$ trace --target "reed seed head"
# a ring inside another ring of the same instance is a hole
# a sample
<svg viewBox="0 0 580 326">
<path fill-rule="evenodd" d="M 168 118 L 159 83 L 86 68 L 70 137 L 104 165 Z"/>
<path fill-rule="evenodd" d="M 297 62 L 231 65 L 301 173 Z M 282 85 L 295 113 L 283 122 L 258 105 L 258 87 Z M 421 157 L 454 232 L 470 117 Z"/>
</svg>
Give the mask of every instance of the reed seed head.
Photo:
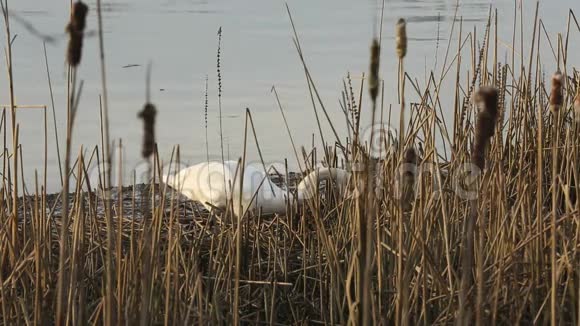
<svg viewBox="0 0 580 326">
<path fill-rule="evenodd" d="M 403 59 L 405 56 L 407 52 L 407 41 L 406 28 L 406 24 L 405 20 L 401 18 L 398 21 L 395 28 L 396 50 L 399 59 Z"/>
<path fill-rule="evenodd" d="M 475 95 L 475 101 L 478 107 L 478 111 L 475 128 L 475 135 L 474 146 L 472 152 L 472 163 L 478 166 L 482 171 L 485 165 L 485 149 L 490 139 L 494 133 L 498 112 L 499 95 L 498 90 L 494 87 L 482 86 Z"/>
<path fill-rule="evenodd" d="M 77 1 L 73 6 L 70 20 L 66 28 L 66 30 L 69 35 L 69 40 L 67 48 L 67 62 L 74 67 L 78 66 L 81 60 L 83 41 L 83 35 L 86 24 L 86 17 L 88 13 L 88 6 L 81 1 Z"/>
<path fill-rule="evenodd" d="M 558 112 L 561 108 L 563 104 L 563 77 L 560 71 L 561 70 L 557 70 L 552 77 L 552 83 L 550 95 L 550 110 L 554 113 Z"/>
<path fill-rule="evenodd" d="M 218 98 L 221 98 L 222 94 L 222 85 L 221 64 L 221 48 L 222 32 L 222 28 L 221 25 L 218 31 L 218 39 L 217 60 L 217 67 L 218 87 Z"/>
<path fill-rule="evenodd" d="M 372 43 L 371 48 L 370 66 L 369 79 L 368 84 L 369 82 L 369 91 L 372 101 L 375 102 L 378 95 L 379 89 L 379 77 L 380 55 L 380 46 L 378 40 L 375 38 Z"/>
<path fill-rule="evenodd" d="M 205 91 L 204 110 L 204 114 L 205 128 L 207 132 L 208 124 L 208 77 L 206 74 L 205 83 Z"/>
<path fill-rule="evenodd" d="M 143 119 L 144 125 L 143 139 L 142 146 L 142 157 L 146 159 L 150 157 L 153 154 L 155 145 L 155 120 L 157 111 L 154 105 L 150 103 L 146 103 L 143 109 L 139 114 L 139 118 Z"/>
</svg>

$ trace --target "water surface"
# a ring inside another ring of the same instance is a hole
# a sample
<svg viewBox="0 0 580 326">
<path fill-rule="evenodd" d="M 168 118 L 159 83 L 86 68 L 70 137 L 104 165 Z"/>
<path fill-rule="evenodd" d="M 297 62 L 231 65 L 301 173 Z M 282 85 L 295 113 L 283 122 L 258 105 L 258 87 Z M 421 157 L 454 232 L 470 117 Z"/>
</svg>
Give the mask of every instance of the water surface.
<svg viewBox="0 0 580 326">
<path fill-rule="evenodd" d="M 223 30 L 221 65 L 224 150 L 226 156 L 236 159 L 242 151 L 245 108 L 251 110 L 264 159 L 268 162 L 281 162 L 287 157 L 291 167 L 296 166 L 291 145 L 271 88 L 276 87 L 296 143 L 310 149 L 313 137 L 316 145 L 320 147 L 320 139 L 304 73 L 292 39 L 292 30 L 284 2 L 269 0 L 236 1 L 232 0 L 197 1 L 193 0 L 124 0 L 103 2 L 104 28 L 111 136 L 117 145 L 122 139 L 125 183 L 130 182 L 128 177 L 140 161 L 141 121 L 136 118 L 145 100 L 145 67 L 150 60 L 153 64 L 152 99 L 158 109 L 157 138 L 162 158 L 168 160 L 173 145 L 180 144 L 182 161 L 191 163 L 205 160 L 204 93 L 206 75 L 209 81 L 208 127 L 209 157 L 217 159 L 221 156 L 218 114 L 216 58 L 218 28 Z M 361 74 L 367 70 L 369 46 L 376 24 L 379 5 L 373 1 L 328 0 L 295 0 L 288 3 L 294 18 L 306 60 L 321 96 L 341 137 L 347 135 L 339 100 L 344 78 L 350 71 L 356 92 L 359 87 Z M 434 69 L 438 77 L 441 72 L 456 8 L 454 0 L 387 0 L 383 23 L 381 73 L 386 82 L 385 106 L 397 105 L 396 88 L 397 59 L 394 50 L 393 28 L 397 19 L 402 16 L 408 20 L 409 47 L 405 70 L 424 87 L 427 73 Z M 47 48 L 55 99 L 55 108 L 62 156 L 64 152 L 66 97 L 64 57 L 66 42 L 64 27 L 68 17 L 69 0 L 48 1 L 10 1 L 10 10 L 18 19 L 31 23 L 41 34 L 57 38 Z M 42 38 L 26 29 L 20 22 L 13 20 L 12 32 L 18 35 L 13 44 L 15 91 L 17 104 L 43 104 L 51 107 L 44 59 Z M 78 75 L 85 83 L 75 127 L 72 153 L 76 156 L 82 146 L 88 153 L 100 142 L 99 109 L 100 80 L 97 37 L 88 37 Z M 460 0 L 458 15 L 463 21 L 463 36 L 476 28 L 480 40 L 486 25 L 490 4 L 499 11 L 500 58 L 510 58 L 513 28 L 514 1 Z M 42 180 L 44 155 L 42 110 L 18 110 L 25 174 L 29 190 L 33 188 L 34 170 Z M 578 0 L 559 0 L 540 3 L 540 14 L 551 38 L 565 31 L 569 7 L 580 13 Z M 54 130 L 50 122 L 48 132 L 48 191 L 60 190 Z M 534 4 L 522 0 L 525 35 L 525 53 L 529 52 Z M 96 32 L 95 0 L 91 0 L 88 26 L 89 32 Z M 0 79 L 0 96 L 8 103 L 7 79 L 5 72 Z M 249 145 L 248 160 L 258 160 L 253 139 Z M 542 53 L 547 69 L 555 62 L 546 49 Z M 465 76 L 469 67 L 470 52 L 467 48 L 463 53 Z M 327 124 L 322 125 L 327 141 L 332 141 L 332 135 Z M 457 48 L 457 27 L 451 41 L 453 55 Z M 447 88 L 442 91 L 442 97 L 449 96 L 455 89 Z M 451 118 L 451 108 L 444 105 L 443 112 Z M 578 58 L 571 58 L 569 64 L 579 66 Z M 571 43 L 570 53 L 578 52 L 578 47 Z M 392 119 L 398 120 L 397 110 L 393 110 Z M 572 32 L 573 37 L 580 38 L 580 33 Z M 450 77 L 445 86 L 453 83 Z"/>
</svg>

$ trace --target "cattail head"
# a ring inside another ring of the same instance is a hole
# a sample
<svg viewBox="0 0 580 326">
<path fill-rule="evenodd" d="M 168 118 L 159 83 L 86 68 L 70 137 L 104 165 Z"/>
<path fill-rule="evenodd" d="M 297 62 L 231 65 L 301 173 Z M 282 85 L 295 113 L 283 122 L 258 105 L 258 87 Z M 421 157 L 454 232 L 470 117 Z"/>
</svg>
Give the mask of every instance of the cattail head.
<svg viewBox="0 0 580 326">
<path fill-rule="evenodd" d="M 559 69 L 552 77 L 552 83 L 550 95 L 550 108 L 553 113 L 555 113 L 559 111 L 563 104 L 563 77 Z"/>
<path fill-rule="evenodd" d="M 83 31 L 85 29 L 86 23 L 86 18 L 88 11 L 88 6 L 82 2 L 81 1 L 77 1 L 73 6 L 71 16 L 70 26 L 79 31 Z"/>
<path fill-rule="evenodd" d="M 83 43 L 83 34 L 86 24 L 86 18 L 88 11 L 88 6 L 81 1 L 77 1 L 73 6 L 70 20 L 66 28 L 66 30 L 69 35 L 69 40 L 67 50 L 67 61 L 71 66 L 76 67 L 80 63 Z"/>
<path fill-rule="evenodd" d="M 372 101 L 375 102 L 378 95 L 379 89 L 379 76 L 380 54 L 380 46 L 378 40 L 374 39 L 371 46 L 371 52 L 369 74 L 369 91 Z"/>
<path fill-rule="evenodd" d="M 474 146 L 472 152 L 472 163 L 478 166 L 482 171 L 485 165 L 485 149 L 489 140 L 494 133 L 498 112 L 499 94 L 497 89 L 493 87 L 485 86 L 479 89 L 475 96 L 475 101 L 478 107 L 478 112 L 476 120 Z"/>
<path fill-rule="evenodd" d="M 415 179 L 417 160 L 417 155 L 415 149 L 412 147 L 408 147 L 403 154 L 403 160 L 401 182 L 401 196 L 400 198 L 402 207 L 404 212 L 410 211 L 412 207 L 412 203 L 414 202 L 414 191 Z"/>
<path fill-rule="evenodd" d="M 412 147 L 410 147 L 406 149 L 403 156 L 403 163 L 408 164 L 417 164 L 417 155 L 415 149 Z"/>
<path fill-rule="evenodd" d="M 482 86 L 475 95 L 475 102 L 478 108 L 477 122 L 476 125 L 476 133 L 477 133 L 486 138 L 490 138 L 494 132 L 495 124 L 498 113 L 499 95 L 498 90 L 494 87 Z"/>
<path fill-rule="evenodd" d="M 406 28 L 406 24 L 405 20 L 401 18 L 398 21 L 395 28 L 396 50 L 399 59 L 403 59 L 405 57 L 407 50 L 407 41 Z"/>
<path fill-rule="evenodd" d="M 155 145 L 155 119 L 157 111 L 154 105 L 150 103 L 146 103 L 143 109 L 139 114 L 139 118 L 143 119 L 144 127 L 142 147 L 142 157 L 146 159 L 150 157 L 153 154 Z"/>
</svg>

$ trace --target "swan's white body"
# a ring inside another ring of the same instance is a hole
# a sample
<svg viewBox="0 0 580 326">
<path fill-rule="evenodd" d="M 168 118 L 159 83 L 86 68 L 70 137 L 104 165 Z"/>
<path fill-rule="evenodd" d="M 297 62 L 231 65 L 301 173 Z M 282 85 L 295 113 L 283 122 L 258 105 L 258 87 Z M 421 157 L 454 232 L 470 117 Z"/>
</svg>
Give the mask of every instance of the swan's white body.
<svg viewBox="0 0 580 326">
<path fill-rule="evenodd" d="M 241 174 L 237 161 L 214 162 L 200 163 L 186 168 L 173 175 L 164 176 L 163 180 L 172 188 L 178 191 L 188 198 L 201 203 L 210 211 L 214 206 L 223 210 L 231 200 L 235 214 L 239 216 L 244 212 L 250 210 L 259 210 L 265 215 L 285 213 L 287 200 L 293 201 L 294 197 L 292 193 L 275 185 L 268 177 L 262 165 L 257 166 L 249 165 L 244 168 L 243 182 L 240 178 Z M 332 179 L 341 190 L 348 181 L 349 173 L 345 170 L 333 168 L 318 168 L 307 176 L 297 187 L 298 202 L 300 203 L 314 195 L 318 185 L 318 181 Z M 240 182 L 242 182 L 241 197 L 242 211 L 240 211 Z"/>
</svg>

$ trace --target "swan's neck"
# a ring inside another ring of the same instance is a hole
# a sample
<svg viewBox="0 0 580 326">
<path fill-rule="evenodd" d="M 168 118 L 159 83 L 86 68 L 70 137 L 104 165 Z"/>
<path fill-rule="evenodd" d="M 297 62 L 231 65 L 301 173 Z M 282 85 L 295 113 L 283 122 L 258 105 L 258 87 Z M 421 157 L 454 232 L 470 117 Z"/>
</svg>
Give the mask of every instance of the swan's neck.
<svg viewBox="0 0 580 326">
<path fill-rule="evenodd" d="M 335 168 L 319 168 L 307 175 L 300 183 L 297 188 L 298 200 L 300 202 L 312 198 L 317 194 L 319 181 L 332 180 L 334 186 L 341 191 L 347 184 L 350 175 L 346 170 Z"/>
</svg>

